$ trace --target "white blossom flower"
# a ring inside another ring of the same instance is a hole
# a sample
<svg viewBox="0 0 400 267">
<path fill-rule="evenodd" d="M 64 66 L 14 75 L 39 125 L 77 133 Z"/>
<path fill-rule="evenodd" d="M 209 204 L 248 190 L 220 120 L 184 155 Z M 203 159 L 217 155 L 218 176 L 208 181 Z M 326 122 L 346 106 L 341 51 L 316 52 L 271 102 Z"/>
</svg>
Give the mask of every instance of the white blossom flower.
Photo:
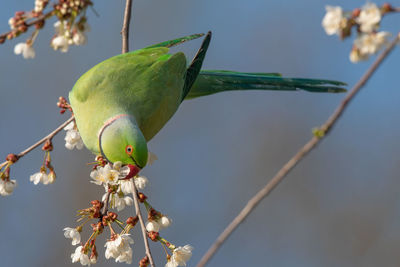
<svg viewBox="0 0 400 267">
<path fill-rule="evenodd" d="M 78 232 L 76 228 L 73 228 L 67 227 L 63 229 L 65 238 L 68 238 L 72 239 L 72 245 L 76 245 L 80 243 L 81 239 L 80 233 Z"/>
<path fill-rule="evenodd" d="M 12 30 L 15 29 L 15 18 L 13 17 L 11 17 L 8 22 L 9 25 Z"/>
<path fill-rule="evenodd" d="M 149 232 L 159 232 L 160 228 L 160 226 L 158 222 L 154 221 L 148 221 L 146 224 L 146 230 Z"/>
<path fill-rule="evenodd" d="M 343 16 L 343 11 L 341 7 L 339 6 L 326 6 L 326 13 L 322 21 L 322 25 L 325 31 L 328 35 L 340 34 L 341 30 L 345 27 L 347 23 L 347 19 Z"/>
<path fill-rule="evenodd" d="M 59 35 L 52 39 L 51 44 L 54 50 L 59 50 L 64 53 L 68 52 L 69 46 L 68 39 L 63 35 Z"/>
<path fill-rule="evenodd" d="M 176 267 L 179 265 L 177 263 L 171 260 L 170 260 L 166 263 L 165 267 Z"/>
<path fill-rule="evenodd" d="M 72 40 L 74 45 L 82 45 L 86 44 L 87 40 L 87 38 L 85 34 L 86 32 L 90 31 L 90 27 L 88 23 L 86 21 L 82 23 L 78 23 L 78 25 L 75 25 L 72 32 L 73 32 Z"/>
<path fill-rule="evenodd" d="M 172 221 L 171 219 L 164 215 L 162 217 L 156 220 L 148 221 L 146 224 L 146 230 L 150 232 L 152 231 L 157 232 L 158 232 L 162 229 L 169 227 L 171 225 Z"/>
<path fill-rule="evenodd" d="M 7 181 L 0 179 L 0 195 L 3 196 L 7 196 L 12 194 L 14 190 L 17 185 L 17 184 L 16 180 L 11 180 Z"/>
<path fill-rule="evenodd" d="M 56 176 L 55 172 L 54 171 L 50 171 L 50 173 L 48 175 L 48 183 L 52 184 L 53 183 L 55 182 Z"/>
<path fill-rule="evenodd" d="M 70 150 L 74 149 L 75 147 L 80 150 L 81 149 L 83 148 L 84 144 L 79 133 L 75 128 L 75 122 L 73 121 L 67 125 L 67 126 L 63 129 L 67 131 L 65 138 L 66 143 L 65 144 L 66 148 Z"/>
<path fill-rule="evenodd" d="M 380 33 L 363 34 L 356 39 L 355 38 L 354 45 L 357 49 L 358 48 L 361 54 L 369 54 L 369 55 L 377 53 L 380 49 L 384 47 L 385 44 L 387 44 L 390 33 L 386 32 L 378 32 Z"/>
<path fill-rule="evenodd" d="M 127 180 L 120 180 L 120 188 L 123 193 L 127 195 L 127 194 L 131 194 L 132 192 L 132 184 L 131 179 Z M 136 185 L 137 187 L 137 184 Z"/>
<path fill-rule="evenodd" d="M 133 204 L 133 200 L 131 197 L 127 196 L 123 196 L 123 194 L 120 195 L 119 193 L 113 193 L 109 199 L 109 203 L 111 208 L 115 208 L 119 211 L 123 210 L 126 206 L 132 206 Z M 102 200 L 103 201 L 105 201 L 107 194 L 107 193 L 103 195 Z"/>
<path fill-rule="evenodd" d="M 114 258 L 116 262 L 126 262 L 127 264 L 131 264 L 132 262 L 132 249 L 129 244 L 133 244 L 134 242 L 132 238 L 131 238 L 129 234 L 123 234 L 121 235 L 117 235 L 117 237 L 113 240 L 107 241 L 105 245 L 106 249 L 105 254 L 106 259 L 113 258 Z"/>
<path fill-rule="evenodd" d="M 93 254 L 92 254 L 90 258 L 90 264 L 96 264 L 97 262 L 97 256 Z"/>
<path fill-rule="evenodd" d="M 157 159 L 158 161 L 158 159 L 157 155 L 149 151 L 148 150 L 148 154 L 147 165 L 152 165 Z"/>
<path fill-rule="evenodd" d="M 119 172 L 113 168 L 114 167 L 109 164 L 108 164 L 103 167 L 99 166 L 94 170 L 90 173 L 91 178 L 95 181 L 91 181 L 98 185 L 102 185 L 111 184 L 116 185 L 119 181 Z"/>
<path fill-rule="evenodd" d="M 368 59 L 369 57 L 369 55 L 365 54 L 361 54 L 361 53 L 358 48 L 354 47 L 353 48 L 350 53 L 349 58 L 351 62 L 356 63 L 360 61 L 363 61 Z"/>
<path fill-rule="evenodd" d="M 144 176 L 137 176 L 135 177 L 134 178 L 135 186 L 140 190 L 144 189 L 147 185 L 148 183 L 148 179 Z"/>
<path fill-rule="evenodd" d="M 173 254 L 170 261 L 176 265 L 171 265 L 174 266 L 186 266 L 186 262 L 191 258 L 192 254 L 193 247 L 189 245 L 185 245 L 184 247 L 178 247 L 174 249 Z"/>
<path fill-rule="evenodd" d="M 18 43 L 14 48 L 14 53 L 18 55 L 18 54 L 22 54 L 22 56 L 26 59 L 30 58 L 34 58 L 35 56 L 35 51 L 31 44 L 23 43 Z"/>
<path fill-rule="evenodd" d="M 78 262 L 78 261 L 83 265 L 90 265 L 90 260 L 88 255 L 84 253 L 83 248 L 83 246 L 78 246 L 73 254 L 71 254 L 71 258 L 73 263 Z"/>
<path fill-rule="evenodd" d="M 171 225 L 172 221 L 169 217 L 165 216 L 163 216 L 157 221 L 160 226 L 160 229 L 163 229 L 169 227 Z"/>
<path fill-rule="evenodd" d="M 118 209 L 116 210 L 120 211 L 122 210 L 127 206 L 132 206 L 133 204 L 133 199 L 130 197 L 129 196 L 121 197 L 117 194 L 115 194 L 113 199 L 114 203 L 113 207 Z"/>
<path fill-rule="evenodd" d="M 54 28 L 55 31 L 57 35 L 64 35 L 64 34 L 66 31 L 68 25 L 67 21 L 63 20 L 65 21 L 58 21 L 60 20 L 57 21 L 53 24 Z"/>
<path fill-rule="evenodd" d="M 119 176 L 119 179 L 123 179 L 127 177 L 131 171 L 129 167 L 129 165 L 128 167 L 127 165 L 122 167 L 118 170 L 120 174 Z"/>
<path fill-rule="evenodd" d="M 45 171 L 41 170 L 41 171 L 30 176 L 30 181 L 32 182 L 36 185 L 41 182 L 42 183 L 46 185 L 49 183 L 49 179 L 48 176 Z"/>
<path fill-rule="evenodd" d="M 388 43 L 388 38 L 391 34 L 387 32 L 377 32 L 379 33 L 361 34 L 354 42 L 353 48 L 350 54 L 350 60 L 354 63 L 364 60 L 368 59 L 370 55 L 377 53 L 380 50 Z"/>
<path fill-rule="evenodd" d="M 85 36 L 84 32 L 77 30 L 79 31 L 76 31 L 73 35 L 72 39 L 74 44 L 77 45 L 82 45 L 86 44 L 87 40 L 86 36 Z"/>
<path fill-rule="evenodd" d="M 34 10 L 35 12 L 39 12 L 43 11 L 44 8 L 48 1 L 46 0 L 35 0 L 35 6 Z"/>
<path fill-rule="evenodd" d="M 86 44 L 87 40 L 85 33 L 90 30 L 89 26 L 86 22 L 82 24 L 81 22 L 78 27 L 77 23 L 73 25 L 68 25 L 68 21 L 64 20 L 65 21 L 57 21 L 54 26 L 56 33 L 56 37 L 52 40 L 51 44 L 54 50 L 59 50 L 62 52 L 68 52 L 69 45 L 82 45 Z M 62 8 L 61 12 L 64 10 Z"/>
<path fill-rule="evenodd" d="M 120 161 L 118 161 L 113 164 L 113 169 L 117 171 L 120 171 L 122 166 L 122 162 Z"/>
<path fill-rule="evenodd" d="M 357 16 L 356 21 L 360 26 L 360 30 L 365 33 L 369 33 L 377 29 L 381 20 L 382 16 L 380 10 L 375 3 L 367 2 L 362 8 L 360 13 L 358 17 Z"/>
</svg>

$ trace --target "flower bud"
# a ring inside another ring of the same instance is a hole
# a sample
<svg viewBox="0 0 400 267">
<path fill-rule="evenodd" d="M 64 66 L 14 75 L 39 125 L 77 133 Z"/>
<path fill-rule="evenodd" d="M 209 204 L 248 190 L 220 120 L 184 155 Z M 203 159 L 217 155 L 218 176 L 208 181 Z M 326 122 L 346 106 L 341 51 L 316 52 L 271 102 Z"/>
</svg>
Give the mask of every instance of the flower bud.
<svg viewBox="0 0 400 267">
<path fill-rule="evenodd" d="M 359 8 L 354 9 L 352 12 L 352 16 L 351 14 L 352 18 L 355 18 L 359 16 L 361 12 L 361 9 Z"/>
<path fill-rule="evenodd" d="M 56 179 L 56 175 L 54 171 L 55 170 L 51 170 L 49 174 L 48 175 L 48 182 L 50 183 L 54 183 L 55 179 Z"/>
<path fill-rule="evenodd" d="M 139 267 L 147 267 L 149 264 L 149 258 L 146 256 L 142 258 L 139 263 Z"/>
<path fill-rule="evenodd" d="M 145 200 L 147 199 L 147 196 L 142 193 L 138 193 L 139 201 L 140 202 L 142 203 L 146 201 Z"/>
<path fill-rule="evenodd" d="M 383 15 L 385 13 L 394 11 L 394 9 L 390 3 L 384 3 L 382 6 L 382 11 Z"/>
<path fill-rule="evenodd" d="M 128 224 L 132 226 L 133 227 L 136 225 L 139 219 L 138 220 L 138 216 L 134 216 L 136 217 L 130 217 L 126 220 L 126 224 Z"/>
<path fill-rule="evenodd" d="M 42 29 L 44 27 L 45 23 L 45 21 L 43 20 L 41 20 L 36 23 L 35 24 L 35 28 L 38 29 Z"/>
<path fill-rule="evenodd" d="M 152 232 L 148 232 L 148 236 L 152 241 L 157 242 L 158 240 L 159 234 L 158 232 L 150 231 Z"/>
<path fill-rule="evenodd" d="M 6 161 L 9 161 L 13 163 L 17 162 L 19 158 L 18 157 L 17 155 L 13 154 L 8 154 L 6 158 Z"/>
</svg>

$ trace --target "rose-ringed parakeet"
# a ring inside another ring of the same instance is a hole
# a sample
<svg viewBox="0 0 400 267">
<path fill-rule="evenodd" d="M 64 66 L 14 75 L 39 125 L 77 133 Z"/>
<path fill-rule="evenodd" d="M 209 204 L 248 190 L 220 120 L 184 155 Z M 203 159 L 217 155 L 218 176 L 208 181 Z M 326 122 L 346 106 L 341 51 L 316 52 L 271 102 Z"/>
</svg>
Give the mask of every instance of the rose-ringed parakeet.
<svg viewBox="0 0 400 267">
<path fill-rule="evenodd" d="M 137 172 L 146 165 L 148 157 L 147 143 L 161 129 L 177 110 L 183 100 L 230 90 L 303 90 L 311 92 L 342 92 L 346 90 L 340 87 L 346 84 L 336 81 L 309 79 L 285 78 L 275 73 L 243 73 L 231 71 L 213 70 L 200 70 L 211 38 L 211 31 L 206 36 L 199 50 L 188 67 L 184 53 L 169 54 L 169 47 L 200 37 L 202 34 L 192 35 L 150 46 L 142 49 L 112 57 L 98 64 L 81 76 L 72 89 L 69 96 L 78 129 L 87 148 L 96 154 L 102 154 L 104 158 L 110 162 L 120 161 L 125 164 L 135 167 Z"/>
</svg>

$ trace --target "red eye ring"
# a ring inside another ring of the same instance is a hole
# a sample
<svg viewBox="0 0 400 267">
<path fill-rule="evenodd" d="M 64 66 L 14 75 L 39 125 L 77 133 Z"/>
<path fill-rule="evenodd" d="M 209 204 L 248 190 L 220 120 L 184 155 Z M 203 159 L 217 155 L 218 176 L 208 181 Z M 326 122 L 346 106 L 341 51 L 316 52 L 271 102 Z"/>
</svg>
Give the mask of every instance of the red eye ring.
<svg viewBox="0 0 400 267">
<path fill-rule="evenodd" d="M 133 152 L 133 147 L 131 145 L 127 145 L 125 149 L 126 154 L 131 155 Z"/>
</svg>

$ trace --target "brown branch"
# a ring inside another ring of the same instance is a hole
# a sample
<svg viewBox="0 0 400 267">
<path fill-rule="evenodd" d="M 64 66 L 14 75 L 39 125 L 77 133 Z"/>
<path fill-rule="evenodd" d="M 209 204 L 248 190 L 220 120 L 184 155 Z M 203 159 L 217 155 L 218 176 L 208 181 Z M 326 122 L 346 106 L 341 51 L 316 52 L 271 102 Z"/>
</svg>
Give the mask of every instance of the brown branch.
<svg viewBox="0 0 400 267">
<path fill-rule="evenodd" d="M 153 258 L 150 249 L 148 241 L 147 231 L 141 214 L 139 202 L 137 194 L 137 190 L 133 178 L 132 179 L 132 191 L 134 202 L 136 214 L 138 217 L 141 227 L 145 248 L 146 254 L 149 260 L 151 266 L 153 267 L 155 266 Z M 121 31 L 122 39 L 122 53 L 127 53 L 129 50 L 129 31 L 131 16 L 132 0 L 126 0 L 125 10 L 124 15 L 123 26 Z"/>
<path fill-rule="evenodd" d="M 110 189 L 108 188 L 106 195 L 105 201 L 103 203 L 104 207 L 103 205 L 102 216 L 103 216 L 107 215 L 109 203 L 109 200 L 111 193 Z"/>
<path fill-rule="evenodd" d="M 348 105 L 355 96 L 371 77 L 383 61 L 391 52 L 399 41 L 400 37 L 400 32 L 390 44 L 379 56 L 371 66 L 355 85 L 324 124 L 318 130 L 322 135 L 312 137 L 278 172 L 260 191 L 249 200 L 247 204 L 219 236 L 202 258 L 196 267 L 204 267 L 226 240 L 233 232 L 265 197 L 267 197 L 297 164 L 327 135 L 346 109 Z"/>
<path fill-rule="evenodd" d="M 54 11 L 51 11 L 47 13 L 42 15 L 35 19 L 27 23 L 26 24 L 27 27 L 29 28 L 29 27 L 34 25 L 51 17 L 54 15 Z M 13 32 L 15 30 L 11 30 L 2 34 L 0 34 L 0 39 L 2 39 L 6 40 L 6 38 L 9 34 Z"/>
<path fill-rule="evenodd" d="M 129 50 L 129 29 L 130 25 L 131 13 L 132 0 L 127 0 L 126 3 L 124 15 L 123 26 L 121 31 L 122 37 L 122 53 L 127 53 Z"/>
<path fill-rule="evenodd" d="M 138 218 L 141 226 L 144 243 L 147 257 L 149 258 L 150 264 L 153 267 L 155 266 L 149 246 L 147 232 L 143 219 L 140 209 L 137 189 L 134 180 L 134 178 L 131 179 L 132 187 L 132 194 L 133 196 L 136 213 L 136 215 Z"/>
<path fill-rule="evenodd" d="M 49 134 L 34 144 L 29 147 L 18 154 L 15 155 L 16 159 L 18 160 L 30 152 L 34 149 L 48 140 L 50 140 L 64 128 L 71 122 L 74 120 L 74 116 L 71 116 L 68 120 L 63 123 L 57 128 Z M 3 162 L 0 166 L 2 166 L 7 162 Z"/>
</svg>

